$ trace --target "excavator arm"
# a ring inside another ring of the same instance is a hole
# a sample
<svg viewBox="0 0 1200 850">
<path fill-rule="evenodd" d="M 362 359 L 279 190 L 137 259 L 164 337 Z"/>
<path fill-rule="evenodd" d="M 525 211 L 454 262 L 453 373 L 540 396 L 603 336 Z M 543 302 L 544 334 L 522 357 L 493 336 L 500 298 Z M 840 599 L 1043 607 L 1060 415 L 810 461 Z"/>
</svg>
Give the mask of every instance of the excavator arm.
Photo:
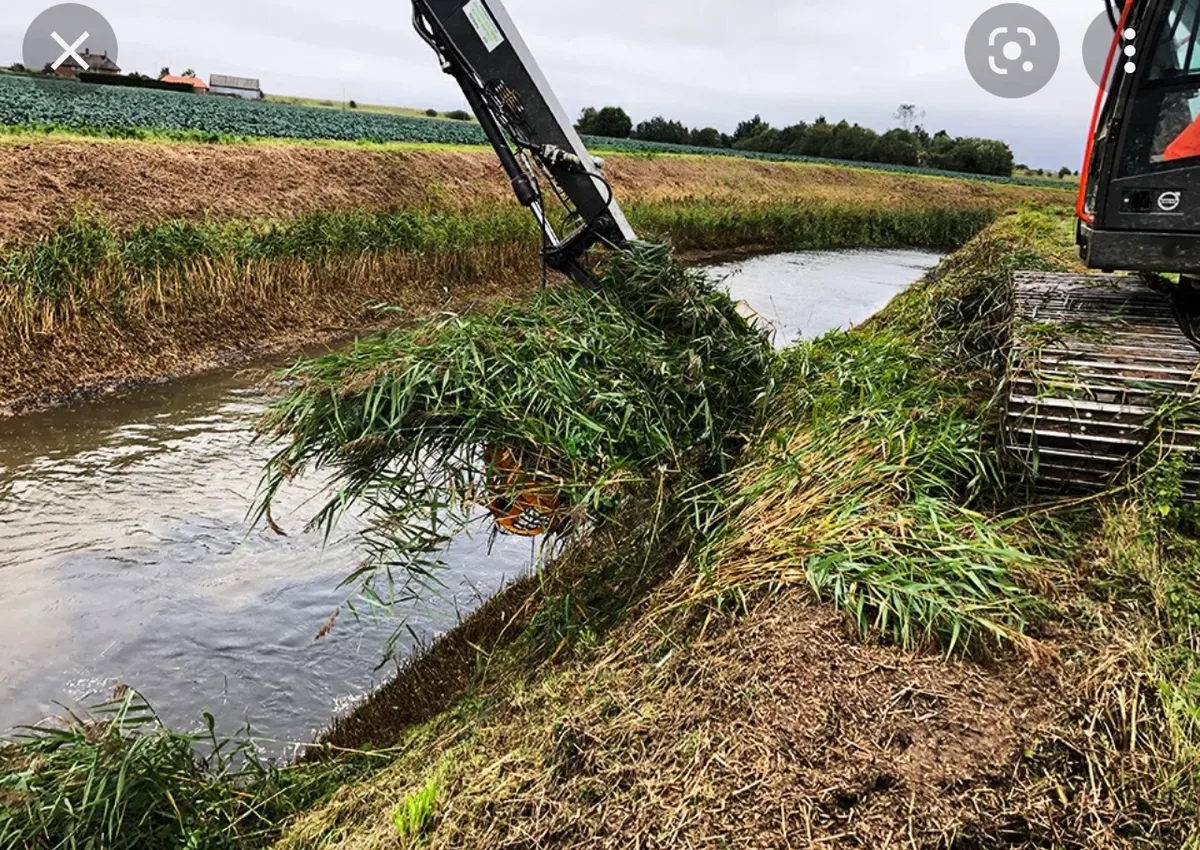
<svg viewBox="0 0 1200 850">
<path fill-rule="evenodd" d="M 518 200 L 531 211 L 541 228 L 546 264 L 585 284 L 591 282 L 582 258 L 589 248 L 599 242 L 619 246 L 637 239 L 615 198 L 611 185 L 601 173 L 602 161 L 590 155 L 500 0 L 412 0 L 416 32 L 438 53 L 444 71 L 456 79 L 509 178 Z"/>
</svg>

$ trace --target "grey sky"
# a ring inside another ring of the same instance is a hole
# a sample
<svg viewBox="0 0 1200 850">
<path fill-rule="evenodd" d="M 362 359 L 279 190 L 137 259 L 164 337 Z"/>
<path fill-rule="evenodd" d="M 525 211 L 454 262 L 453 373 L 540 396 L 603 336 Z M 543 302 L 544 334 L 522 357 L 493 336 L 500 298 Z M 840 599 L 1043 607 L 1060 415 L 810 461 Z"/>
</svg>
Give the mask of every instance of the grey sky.
<svg viewBox="0 0 1200 850">
<path fill-rule="evenodd" d="M 963 43 L 970 24 L 996 0 L 672 0 L 505 0 L 506 5 L 570 113 L 589 105 L 621 104 L 638 120 L 660 113 L 692 125 L 712 125 L 729 132 L 738 121 L 757 112 L 776 126 L 824 115 L 886 129 L 899 102 L 914 102 L 927 112 L 926 125 L 956 134 L 999 137 L 1011 142 L 1018 159 L 1036 167 L 1078 166 L 1095 91 L 1084 70 L 1081 54 L 1084 32 L 1103 8 L 1101 0 L 1031 1 L 1055 24 L 1062 42 L 1062 59 L 1056 78 L 1040 93 L 1014 102 L 993 97 L 978 88 L 965 69 Z M 430 50 L 412 33 L 408 0 L 205 0 L 199 3 L 155 0 L 96 0 L 90 3 L 110 20 L 121 42 L 121 67 L 153 74 L 161 67 L 260 77 L 267 92 L 319 97 L 442 109 L 465 105 L 451 79 L 441 74 Z M 0 23 L 0 63 L 19 61 L 24 28 L 51 2 L 5 0 L 7 11 Z"/>
</svg>

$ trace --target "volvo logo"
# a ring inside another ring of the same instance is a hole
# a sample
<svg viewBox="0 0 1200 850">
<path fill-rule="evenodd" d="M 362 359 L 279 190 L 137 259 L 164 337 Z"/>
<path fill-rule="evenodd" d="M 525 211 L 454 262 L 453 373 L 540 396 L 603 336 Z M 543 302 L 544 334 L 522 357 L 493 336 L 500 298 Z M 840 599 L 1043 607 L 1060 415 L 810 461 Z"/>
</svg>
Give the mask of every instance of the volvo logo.
<svg viewBox="0 0 1200 850">
<path fill-rule="evenodd" d="M 1181 192 L 1177 191 L 1168 191 L 1159 194 L 1157 203 L 1160 210 L 1167 213 L 1174 212 L 1179 208 L 1181 201 Z"/>
</svg>

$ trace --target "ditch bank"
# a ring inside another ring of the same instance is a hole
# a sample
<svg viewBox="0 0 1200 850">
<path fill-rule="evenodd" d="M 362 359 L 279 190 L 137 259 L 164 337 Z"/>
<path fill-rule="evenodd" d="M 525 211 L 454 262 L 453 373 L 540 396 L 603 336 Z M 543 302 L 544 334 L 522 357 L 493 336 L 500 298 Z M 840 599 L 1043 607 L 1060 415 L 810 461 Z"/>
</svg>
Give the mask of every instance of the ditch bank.
<svg viewBox="0 0 1200 850">
<path fill-rule="evenodd" d="M 173 376 L 322 342 L 441 310 L 463 310 L 480 301 L 527 294 L 539 278 L 538 241 L 526 213 L 513 201 L 490 152 L 467 150 L 368 150 L 291 145 L 216 146 L 129 142 L 8 141 L 0 145 L 0 409 L 11 413 L 133 383 Z M 956 247 L 1017 199 L 1062 199 L 1061 191 L 811 165 L 683 156 L 613 156 L 606 168 L 639 231 L 671 239 L 682 251 L 777 250 L 850 247 Z M 401 309 L 381 312 L 374 308 L 385 303 Z"/>
<path fill-rule="evenodd" d="M 1012 273 L 1018 268 L 1065 269 L 1074 266 L 1070 212 L 1028 209 L 998 220 L 863 327 L 798 344 L 772 360 L 760 413 L 738 453 L 725 474 L 664 488 L 663 477 L 624 490 L 609 515 L 543 573 L 511 587 L 408 665 L 398 678 L 312 748 L 309 759 L 281 769 L 196 765 L 190 742 L 158 729 L 131 739 L 112 721 L 0 751 L 0 826 L 29 844 L 78 831 L 86 816 L 132 846 L 272 848 L 742 846 L 1172 848 L 1196 845 L 1200 789 L 1200 673 L 1195 522 L 1167 473 L 1140 479 L 1122 491 L 1079 502 L 1029 504 L 1005 486 L 994 445 Z M 309 439 L 349 440 L 336 461 L 362 470 L 413 435 L 395 429 L 396 443 L 362 439 L 357 430 L 403 388 L 384 364 L 336 382 L 352 359 L 333 357 L 298 371 L 312 402 L 337 393 L 340 427 L 303 431 Z M 559 327 L 517 338 L 553 349 Z M 440 344 L 433 334 L 392 338 L 417 349 Z M 107 800 L 131 787 L 117 826 Z M 721 392 L 685 369 L 687 391 Z M 567 442 L 586 431 L 556 426 L 548 437 Z M 513 422 L 475 417 L 471 427 L 512 428 Z M 676 311 L 635 312 L 668 322 Z M 506 382 L 505 399 L 531 391 Z M 130 762 L 144 781 L 125 783 Z"/>
<path fill-rule="evenodd" d="M 997 379 L 1002 372 L 1012 271 L 1023 268 L 1072 269 L 1071 214 L 1029 210 L 1001 219 L 864 327 L 795 346 L 780 359 L 764 425 L 719 489 L 718 507 L 691 537 L 676 526 L 652 530 L 637 506 L 554 565 L 540 581 L 513 586 L 444 639 L 327 736 L 300 771 L 342 770 L 326 801 L 288 819 L 276 850 L 325 848 L 538 846 L 795 846 L 821 843 L 877 847 L 1185 847 L 1197 841 L 1200 741 L 1196 613 L 1200 608 L 1194 528 L 1160 479 L 1147 480 L 1099 500 L 1032 505 L 1008 494 L 995 452 Z M 387 753 L 352 780 L 338 748 L 365 746 Z"/>
</svg>

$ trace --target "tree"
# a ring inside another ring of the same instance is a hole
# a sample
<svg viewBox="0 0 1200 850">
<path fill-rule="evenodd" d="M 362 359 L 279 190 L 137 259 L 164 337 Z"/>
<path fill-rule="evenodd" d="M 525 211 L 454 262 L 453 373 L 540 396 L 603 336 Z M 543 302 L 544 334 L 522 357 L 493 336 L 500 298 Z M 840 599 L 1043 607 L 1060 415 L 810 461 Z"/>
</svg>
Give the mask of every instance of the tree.
<svg viewBox="0 0 1200 850">
<path fill-rule="evenodd" d="M 927 153 L 929 165 L 936 168 L 961 172 L 1005 176 L 1012 176 L 1014 160 L 1011 148 L 1004 142 L 990 139 L 972 138 L 955 139 L 946 134 L 939 133 L 934 139 L 934 144 Z"/>
<path fill-rule="evenodd" d="M 707 127 L 702 129 L 696 129 L 691 132 L 690 144 L 700 147 L 715 148 L 725 147 L 722 135 L 717 129 L 711 127 Z"/>
<path fill-rule="evenodd" d="M 188 68 L 183 72 L 183 76 L 188 77 L 195 77 L 196 73 L 194 69 Z"/>
<path fill-rule="evenodd" d="M 47 75 L 51 75 L 55 74 L 55 70 L 52 63 L 47 62 L 42 69 L 42 73 Z"/>
<path fill-rule="evenodd" d="M 656 116 L 650 120 L 639 123 L 632 135 L 633 138 L 641 140 L 684 145 L 689 143 L 691 138 L 691 131 L 681 123 L 673 120 L 669 121 L 662 116 Z"/>
<path fill-rule="evenodd" d="M 821 116 L 808 129 L 804 135 L 793 148 L 786 152 L 813 157 L 821 157 L 828 156 L 826 150 L 831 144 L 834 128 Z"/>
<path fill-rule="evenodd" d="M 599 110 L 592 107 L 585 108 L 582 112 L 576 128 L 582 134 L 615 138 L 629 138 L 633 128 L 633 122 L 623 108 L 614 106 L 606 106 Z"/>
<path fill-rule="evenodd" d="M 879 137 L 871 153 L 870 159 L 875 162 L 911 166 L 916 166 L 920 164 L 920 149 L 915 134 L 900 128 L 895 128 Z"/>
<path fill-rule="evenodd" d="M 907 103 L 899 106 L 896 112 L 893 116 L 895 120 L 899 121 L 902 128 L 907 131 L 911 130 L 914 126 L 924 120 L 926 113 L 922 110 L 920 112 L 915 104 Z"/>
<path fill-rule="evenodd" d="M 1068 177 L 1073 176 L 1074 170 L 1067 166 L 1065 166 L 1060 169 L 1058 175 L 1060 179 Z"/>
<path fill-rule="evenodd" d="M 471 113 L 461 110 L 454 110 L 446 113 L 446 118 L 458 121 L 470 121 L 472 117 Z"/>
<path fill-rule="evenodd" d="M 165 66 L 161 68 L 158 79 L 162 79 L 171 75 L 170 67 Z"/>
<path fill-rule="evenodd" d="M 739 123 L 732 137 L 735 144 L 741 141 L 752 137 L 770 129 L 770 125 L 761 118 L 761 116 L 756 114 L 753 118 Z"/>
<path fill-rule="evenodd" d="M 783 151 L 782 135 L 780 130 L 768 126 L 765 130 L 744 138 L 734 144 L 735 149 L 769 153 L 779 153 Z"/>
<path fill-rule="evenodd" d="M 428 117 L 436 118 L 439 114 L 437 110 L 430 108 L 425 111 L 425 115 Z"/>
<path fill-rule="evenodd" d="M 358 109 L 358 104 L 354 99 L 350 99 L 348 103 L 349 109 Z"/>
<path fill-rule="evenodd" d="M 874 131 L 856 124 L 852 125 L 844 120 L 834 127 L 831 139 L 823 154 L 824 156 L 835 159 L 854 161 L 868 160 L 878 140 L 878 136 Z"/>
</svg>

